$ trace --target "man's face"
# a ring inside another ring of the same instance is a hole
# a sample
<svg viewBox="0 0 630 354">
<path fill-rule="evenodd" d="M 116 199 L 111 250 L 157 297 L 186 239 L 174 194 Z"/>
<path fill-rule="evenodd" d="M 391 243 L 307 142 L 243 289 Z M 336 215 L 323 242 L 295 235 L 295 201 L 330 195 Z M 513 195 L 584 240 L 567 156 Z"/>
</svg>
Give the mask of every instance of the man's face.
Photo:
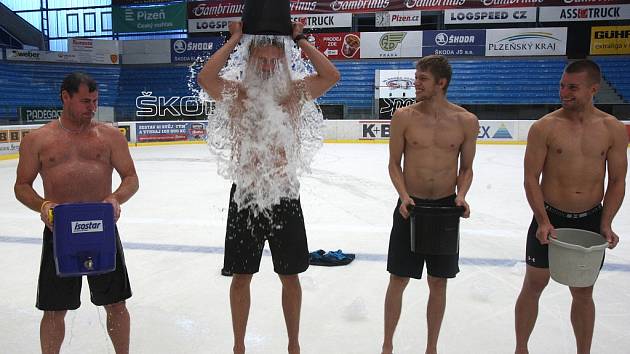
<svg viewBox="0 0 630 354">
<path fill-rule="evenodd" d="M 87 85 L 81 84 L 78 91 L 71 96 L 68 91 L 63 91 L 62 95 L 63 99 L 64 109 L 68 109 L 67 110 L 74 120 L 81 121 L 87 120 L 88 121 L 92 119 L 98 107 L 98 91 L 89 92 Z"/>
<path fill-rule="evenodd" d="M 594 96 L 598 90 L 599 84 L 592 83 L 586 72 L 570 73 L 565 72 L 561 78 L 559 92 L 560 97 L 563 108 L 570 110 L 581 110 L 591 103 Z"/>
<path fill-rule="evenodd" d="M 270 45 L 266 46 L 258 47 L 254 48 L 250 56 L 250 63 L 254 65 L 256 69 L 256 71 L 260 74 L 262 78 L 268 78 L 275 72 L 277 67 L 283 62 L 284 58 L 284 51 L 280 48 Z"/>
<path fill-rule="evenodd" d="M 438 83 L 433 75 L 428 71 L 424 71 L 418 68 L 417 67 L 415 75 L 415 82 L 414 82 L 416 98 L 418 101 L 433 97 L 440 91 L 442 91 L 442 87 Z"/>
</svg>

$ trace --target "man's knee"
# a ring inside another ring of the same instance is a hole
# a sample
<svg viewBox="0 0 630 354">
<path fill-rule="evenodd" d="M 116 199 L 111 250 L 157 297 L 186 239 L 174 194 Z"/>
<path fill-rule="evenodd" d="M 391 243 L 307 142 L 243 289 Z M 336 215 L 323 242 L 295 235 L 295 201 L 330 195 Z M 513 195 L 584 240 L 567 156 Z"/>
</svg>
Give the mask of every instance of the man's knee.
<svg viewBox="0 0 630 354">
<path fill-rule="evenodd" d="M 593 291 L 593 287 L 592 286 L 590 287 L 570 287 L 570 291 L 572 295 L 573 301 L 579 303 L 591 303 L 593 300 L 592 295 Z"/>
<path fill-rule="evenodd" d="M 281 281 L 283 288 L 288 289 L 299 289 L 300 287 L 299 277 L 297 274 L 293 275 L 280 275 L 281 274 L 278 275 Z"/>
<path fill-rule="evenodd" d="M 404 290 L 408 284 L 410 279 L 409 277 L 403 277 L 392 274 L 390 274 L 390 276 L 389 287 L 393 289 Z"/>
<path fill-rule="evenodd" d="M 117 303 L 105 305 L 104 306 L 105 309 L 108 314 L 116 315 L 127 312 L 126 304 L 125 301 L 122 301 Z"/>
<path fill-rule="evenodd" d="M 550 277 L 549 270 L 546 268 L 538 268 L 528 265 L 527 268 L 525 278 L 523 285 L 523 291 L 525 291 L 533 294 L 540 295 L 547 285 L 548 285 Z"/>
<path fill-rule="evenodd" d="M 249 288 L 253 275 L 254 274 L 233 274 L 232 279 L 231 285 L 231 289 L 237 291 Z"/>
<path fill-rule="evenodd" d="M 436 294 L 438 295 L 446 292 L 447 280 L 447 278 L 443 278 L 430 276 L 427 276 L 427 282 L 431 294 Z"/>
</svg>

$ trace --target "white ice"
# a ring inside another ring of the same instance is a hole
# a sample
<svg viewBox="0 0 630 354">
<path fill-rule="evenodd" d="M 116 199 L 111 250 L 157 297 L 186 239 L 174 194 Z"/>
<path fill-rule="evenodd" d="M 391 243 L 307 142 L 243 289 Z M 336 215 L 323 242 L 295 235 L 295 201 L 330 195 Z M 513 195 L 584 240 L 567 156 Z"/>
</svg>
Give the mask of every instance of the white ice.
<svg viewBox="0 0 630 354">
<path fill-rule="evenodd" d="M 119 225 L 134 296 L 127 302 L 132 321 L 131 353 L 231 353 L 232 339 L 228 293 L 230 278 L 221 276 L 225 226 L 230 183 L 216 174 L 216 163 L 204 144 L 131 148 L 140 179 L 140 190 L 123 208 Z M 380 353 L 383 328 L 383 302 L 389 274 L 385 271 L 390 227 L 396 196 L 387 172 L 387 144 L 344 145 L 326 144 L 315 158 L 312 175 L 303 177 L 301 193 L 310 250 L 338 250 L 357 254 L 357 259 L 347 267 L 311 267 L 301 275 L 303 298 L 300 334 L 302 353 Z M 522 186 L 523 146 L 499 146 L 479 145 L 475 165 L 475 177 L 468 199 L 472 209 L 471 218 L 462 222 L 460 274 L 448 284 L 447 307 L 439 342 L 440 353 L 511 353 L 514 345 L 514 304 L 523 279 L 525 236 L 531 217 Z M 42 314 L 35 306 L 42 226 L 36 213 L 25 208 L 12 196 L 17 160 L 0 161 L 0 257 L 2 285 L 0 289 L 0 354 L 37 353 L 39 349 L 39 321 Z M 627 354 L 630 340 L 630 201 L 626 201 L 612 225 L 622 239 L 619 247 L 606 253 L 606 264 L 596 284 L 594 296 L 597 312 L 592 354 Z M 286 335 L 280 300 L 280 284 L 267 253 L 263 258 L 261 269 L 252 282 L 252 304 L 246 341 L 250 353 L 286 353 Z M 570 295 L 567 288 L 551 281 L 541 299 L 538 321 L 530 342 L 531 353 L 575 353 L 575 345 L 569 317 Z M 69 312 L 66 318 L 66 337 L 61 353 L 115 353 L 105 331 L 105 311 L 91 304 L 85 280 L 80 310 Z M 428 291 L 425 280 L 411 282 L 405 294 L 403 311 L 394 342 L 398 354 L 422 353 L 426 342 L 425 311 Z M 41 191 L 39 178 L 35 188 Z"/>
</svg>

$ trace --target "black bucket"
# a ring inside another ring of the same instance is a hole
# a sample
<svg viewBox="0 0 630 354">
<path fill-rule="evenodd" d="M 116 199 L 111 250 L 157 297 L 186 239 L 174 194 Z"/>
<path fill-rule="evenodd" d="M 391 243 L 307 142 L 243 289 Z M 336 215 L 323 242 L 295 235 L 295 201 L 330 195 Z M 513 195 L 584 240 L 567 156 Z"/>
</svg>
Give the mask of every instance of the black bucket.
<svg viewBox="0 0 630 354">
<path fill-rule="evenodd" d="M 243 28 L 243 33 L 247 34 L 262 35 L 283 35 L 292 36 L 292 27 L 290 13 L 290 4 L 289 0 L 246 0 L 242 16 Z"/>
<path fill-rule="evenodd" d="M 411 251 L 418 254 L 435 255 L 450 255 L 458 253 L 459 249 L 459 224 L 460 218 L 464 212 L 464 208 L 459 206 L 415 205 L 410 213 L 410 218 L 411 232 L 410 236 L 411 244 Z"/>
</svg>

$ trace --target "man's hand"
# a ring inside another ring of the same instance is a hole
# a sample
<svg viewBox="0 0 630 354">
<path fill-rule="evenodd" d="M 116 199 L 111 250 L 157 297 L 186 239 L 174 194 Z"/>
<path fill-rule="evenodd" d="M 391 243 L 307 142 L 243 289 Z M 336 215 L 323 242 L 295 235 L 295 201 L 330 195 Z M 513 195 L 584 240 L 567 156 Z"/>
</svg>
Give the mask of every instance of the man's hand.
<svg viewBox="0 0 630 354">
<path fill-rule="evenodd" d="M 410 210 L 412 210 L 415 205 L 415 204 L 414 200 L 410 197 L 406 197 L 408 198 L 403 199 L 399 208 L 399 211 L 405 220 L 406 219 L 408 218 L 410 214 Z"/>
<path fill-rule="evenodd" d="M 292 39 L 296 37 L 299 34 L 303 33 L 304 25 L 303 23 L 299 22 L 295 21 L 297 22 L 292 22 Z"/>
<path fill-rule="evenodd" d="M 469 218 L 470 214 L 470 209 L 468 204 L 463 197 L 456 197 L 454 203 L 455 201 L 455 205 L 458 206 L 464 207 L 464 211 L 462 215 L 463 218 Z"/>
<path fill-rule="evenodd" d="M 115 195 L 110 195 L 103 200 L 104 203 L 109 203 L 113 206 L 114 216 L 114 222 L 117 222 L 120 216 L 121 212 L 121 207 L 119 201 L 113 196 Z"/>
<path fill-rule="evenodd" d="M 231 37 L 235 37 L 236 36 L 239 40 L 242 36 L 243 32 L 243 25 L 241 21 L 234 21 L 228 23 L 228 27 Z"/>
<path fill-rule="evenodd" d="M 40 211 L 40 218 L 51 231 L 52 231 L 53 224 L 53 220 L 49 217 L 50 213 L 50 209 L 51 211 L 57 204 L 53 202 L 49 201 L 45 201 L 42 205 Z"/>
<path fill-rule="evenodd" d="M 549 237 L 557 238 L 555 228 L 550 224 L 540 224 L 538 227 L 536 234 L 536 237 L 542 245 L 544 245 L 549 244 Z"/>
<path fill-rule="evenodd" d="M 601 228 L 601 235 L 607 240 L 608 244 L 608 248 L 611 249 L 615 248 L 619 241 L 619 238 L 616 233 L 614 233 L 610 227 L 605 227 L 607 228 Z"/>
</svg>

